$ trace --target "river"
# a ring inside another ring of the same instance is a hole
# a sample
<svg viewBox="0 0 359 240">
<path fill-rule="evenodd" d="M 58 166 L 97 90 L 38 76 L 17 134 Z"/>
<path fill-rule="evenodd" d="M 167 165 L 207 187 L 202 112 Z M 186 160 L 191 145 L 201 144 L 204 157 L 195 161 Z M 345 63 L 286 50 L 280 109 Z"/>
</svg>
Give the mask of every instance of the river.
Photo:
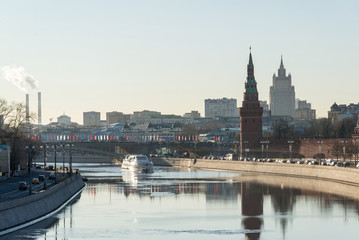
<svg viewBox="0 0 359 240">
<path fill-rule="evenodd" d="M 318 182 L 314 180 L 302 180 L 272 176 L 263 176 L 259 174 L 234 173 L 184 169 L 167 167 L 156 167 L 154 174 L 139 174 L 121 173 L 120 167 L 96 164 L 77 164 L 75 167 L 80 169 L 82 175 L 88 178 L 87 185 L 80 198 L 53 217 L 42 223 L 3 237 L 3 239 L 145 239 L 151 240 L 170 239 L 316 239 L 359 239 L 359 201 L 332 193 L 325 188 L 319 191 L 312 187 Z M 334 183 L 327 182 L 328 189 Z"/>
</svg>

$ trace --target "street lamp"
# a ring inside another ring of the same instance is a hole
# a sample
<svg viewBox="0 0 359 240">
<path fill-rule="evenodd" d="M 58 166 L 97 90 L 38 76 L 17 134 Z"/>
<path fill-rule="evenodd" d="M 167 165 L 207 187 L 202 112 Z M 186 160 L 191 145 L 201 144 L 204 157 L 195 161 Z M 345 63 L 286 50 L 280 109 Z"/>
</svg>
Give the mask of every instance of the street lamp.
<svg viewBox="0 0 359 240">
<path fill-rule="evenodd" d="M 343 145 L 344 143 L 343 148 L 343 162 L 347 161 L 346 160 L 346 146 L 347 140 L 342 140 Z"/>
<path fill-rule="evenodd" d="M 264 140 L 260 141 L 260 142 L 262 146 L 262 160 L 263 162 L 264 154 L 264 145 L 266 145 L 266 159 L 268 159 L 268 148 L 270 141 L 268 140 Z"/>
<path fill-rule="evenodd" d="M 356 142 L 357 144 L 357 139 L 354 139 L 354 146 L 355 160 L 355 168 L 357 164 L 358 154 L 358 150 L 357 146 Z"/>
<path fill-rule="evenodd" d="M 245 158 L 247 158 L 247 153 L 246 144 L 248 144 L 248 141 L 243 141 L 245 154 Z"/>
<path fill-rule="evenodd" d="M 45 191 L 47 187 L 46 184 L 46 177 L 45 173 L 46 161 L 46 148 L 49 147 L 45 144 L 46 145 L 40 146 L 41 149 L 42 147 L 44 151 L 43 154 L 44 155 L 43 158 L 44 163 L 43 165 L 44 179 L 44 183 L 43 188 Z"/>
<path fill-rule="evenodd" d="M 195 157 L 196 160 L 197 158 L 197 141 L 194 141 Z"/>
<path fill-rule="evenodd" d="M 31 145 L 33 146 L 27 146 L 25 147 L 27 151 L 28 155 L 28 167 L 29 179 L 30 177 L 29 182 L 29 195 L 33 194 L 32 193 L 32 179 L 31 175 L 32 177 L 31 171 L 32 159 L 34 154 L 35 146 Z"/>
<path fill-rule="evenodd" d="M 57 184 L 57 165 L 56 167 L 57 161 L 57 151 L 56 150 L 57 146 L 55 143 L 52 147 L 54 148 L 54 153 L 55 153 L 54 157 L 55 163 L 54 165 L 55 169 L 55 175 L 54 173 L 55 177 L 55 184 Z"/>
<path fill-rule="evenodd" d="M 317 141 L 319 144 L 319 165 L 321 165 L 322 148 L 323 140 L 319 140 Z"/>
<path fill-rule="evenodd" d="M 290 140 L 288 142 L 289 145 L 290 157 L 291 162 L 293 160 L 292 153 L 292 144 L 294 144 L 294 141 Z"/>
</svg>

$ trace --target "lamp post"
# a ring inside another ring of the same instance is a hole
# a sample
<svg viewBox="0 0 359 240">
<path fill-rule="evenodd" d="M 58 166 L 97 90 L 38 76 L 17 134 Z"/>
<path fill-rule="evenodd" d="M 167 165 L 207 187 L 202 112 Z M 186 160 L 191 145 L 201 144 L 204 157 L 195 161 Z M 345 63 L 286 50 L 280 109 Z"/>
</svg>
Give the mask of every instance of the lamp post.
<svg viewBox="0 0 359 240">
<path fill-rule="evenodd" d="M 323 140 L 319 140 L 317 141 L 319 145 L 319 165 L 321 165 L 322 148 Z"/>
<path fill-rule="evenodd" d="M 266 158 L 268 161 L 268 153 L 269 145 L 270 141 L 268 140 L 264 141 L 266 142 Z"/>
<path fill-rule="evenodd" d="M 196 160 L 197 158 L 197 141 L 194 141 L 195 157 Z"/>
<path fill-rule="evenodd" d="M 264 152 L 264 145 L 266 145 L 266 159 L 268 159 L 268 149 L 270 141 L 268 140 L 263 140 L 261 141 L 260 141 L 262 149 L 262 160 L 263 162 Z"/>
<path fill-rule="evenodd" d="M 247 153 L 246 144 L 249 142 L 247 141 L 243 141 L 244 146 L 245 158 L 247 158 Z"/>
<path fill-rule="evenodd" d="M 346 146 L 347 140 L 342 140 L 343 144 L 343 164 L 346 160 Z"/>
<path fill-rule="evenodd" d="M 354 158 L 355 162 L 355 166 L 354 164 L 355 168 L 357 166 L 358 152 L 357 143 L 357 139 L 354 139 L 354 148 L 355 160 Z"/>
<path fill-rule="evenodd" d="M 44 178 L 44 182 L 43 189 L 45 190 L 47 189 L 46 180 L 46 176 L 45 174 L 46 170 L 45 172 L 46 162 L 46 150 L 47 146 L 45 143 L 42 147 L 41 145 L 40 148 L 43 148 L 44 152 L 42 153 L 44 154 L 43 159 L 44 163 L 43 166 Z"/>
<path fill-rule="evenodd" d="M 31 170 L 32 160 L 35 148 L 35 146 L 31 145 L 33 146 L 27 146 L 25 147 L 27 151 L 28 155 L 28 165 L 29 181 L 29 195 L 33 194 L 32 193 L 32 179 L 31 175 L 32 177 Z"/>
<path fill-rule="evenodd" d="M 55 155 L 54 154 L 55 165 L 54 163 L 55 171 L 55 175 L 54 173 L 55 177 L 55 184 L 57 184 L 57 164 L 56 166 L 57 162 L 57 150 L 56 152 L 57 145 L 56 144 L 53 146 Z"/>
<path fill-rule="evenodd" d="M 291 162 L 293 160 L 292 153 L 292 144 L 294 144 L 294 141 L 290 140 L 288 142 L 289 145 L 290 157 Z"/>
</svg>

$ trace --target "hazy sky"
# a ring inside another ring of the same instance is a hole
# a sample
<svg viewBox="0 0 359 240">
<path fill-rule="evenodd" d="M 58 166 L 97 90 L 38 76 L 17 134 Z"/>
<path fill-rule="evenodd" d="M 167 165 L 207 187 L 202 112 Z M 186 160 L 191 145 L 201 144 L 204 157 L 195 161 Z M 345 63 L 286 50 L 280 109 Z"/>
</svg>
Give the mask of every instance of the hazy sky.
<svg viewBox="0 0 359 240">
<path fill-rule="evenodd" d="M 42 103 L 43 123 L 48 123 L 50 118 L 56 118 L 64 113 L 82 125 L 83 111 L 99 111 L 103 120 L 106 112 L 115 111 L 130 113 L 147 109 L 181 115 L 192 110 L 199 110 L 204 117 L 204 99 L 209 98 L 236 98 L 240 107 L 242 100 L 249 50 L 251 45 L 260 99 L 269 101 L 269 88 L 272 84 L 273 73 L 277 73 L 282 53 L 286 71 L 291 74 L 297 98 L 309 101 L 319 117 L 327 117 L 327 111 L 334 102 L 345 104 L 358 103 L 359 59 L 359 1 L 302 1 L 182 0 L 127 0 L 106 0 L 16 1 L 0 1 L 0 66 L 21 67 L 38 82 L 38 90 L 29 90 L 32 113 L 37 111 L 37 92 L 42 91 Z M 12 101 L 25 101 L 24 92 L 1 76 L 1 88 L 0 97 Z"/>
</svg>

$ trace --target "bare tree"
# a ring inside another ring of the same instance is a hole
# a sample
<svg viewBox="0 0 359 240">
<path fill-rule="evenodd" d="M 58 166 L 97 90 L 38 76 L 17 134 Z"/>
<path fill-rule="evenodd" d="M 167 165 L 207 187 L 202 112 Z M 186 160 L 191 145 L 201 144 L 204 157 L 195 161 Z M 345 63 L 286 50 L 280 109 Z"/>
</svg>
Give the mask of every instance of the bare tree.
<svg viewBox="0 0 359 240">
<path fill-rule="evenodd" d="M 340 155 L 342 154 L 343 150 L 343 146 L 341 142 L 337 139 L 336 139 L 333 144 L 331 149 L 331 153 L 335 156 L 336 156 L 337 160 L 338 160 Z"/>
</svg>

